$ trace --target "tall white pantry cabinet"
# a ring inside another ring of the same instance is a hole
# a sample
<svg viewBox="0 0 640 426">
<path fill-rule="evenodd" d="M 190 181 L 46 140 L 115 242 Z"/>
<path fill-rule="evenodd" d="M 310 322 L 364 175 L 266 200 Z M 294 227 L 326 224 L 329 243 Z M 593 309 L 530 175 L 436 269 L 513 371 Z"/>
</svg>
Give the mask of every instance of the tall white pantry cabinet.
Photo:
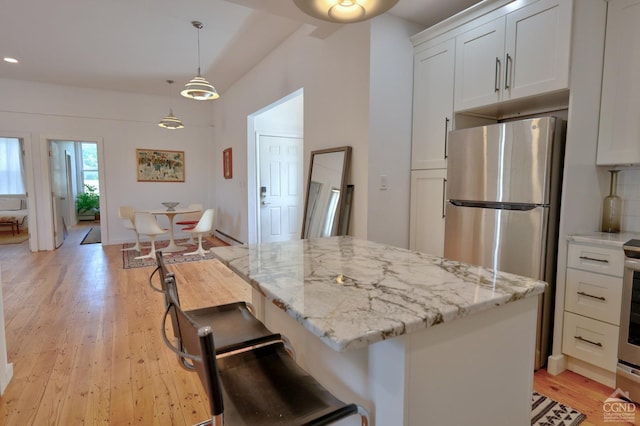
<svg viewBox="0 0 640 426">
<path fill-rule="evenodd" d="M 410 249 L 440 256 L 444 253 L 444 225 L 446 214 L 446 180 L 448 132 L 454 129 L 492 123 L 505 116 L 505 111 L 520 113 L 515 108 L 530 108 L 541 103 L 528 100 L 550 93 L 566 104 L 568 88 L 572 13 L 572 0 L 498 0 L 483 2 L 412 37 L 414 48 L 414 88 L 411 175 Z M 510 108 L 502 109 L 501 104 L 518 101 Z"/>
</svg>

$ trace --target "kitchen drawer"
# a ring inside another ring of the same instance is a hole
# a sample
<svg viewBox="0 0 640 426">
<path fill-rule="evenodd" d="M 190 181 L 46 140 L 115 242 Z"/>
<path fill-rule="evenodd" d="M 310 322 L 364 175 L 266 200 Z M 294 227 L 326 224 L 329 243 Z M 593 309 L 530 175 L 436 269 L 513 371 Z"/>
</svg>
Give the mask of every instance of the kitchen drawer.
<svg viewBox="0 0 640 426">
<path fill-rule="evenodd" d="M 616 248 L 569 243 L 567 267 L 605 274 L 619 277 L 623 277 L 624 265 L 624 253 L 621 247 Z"/>
<path fill-rule="evenodd" d="M 619 325 L 620 321 L 621 300 L 622 294 L 622 278 L 599 274 L 573 269 L 567 269 L 565 303 L 565 310 L 615 325 Z"/>
<path fill-rule="evenodd" d="M 619 327 L 606 323 L 588 318 L 565 311 L 564 316 L 563 339 L 562 351 L 566 354 L 602 368 L 611 372 L 616 372 Z"/>
</svg>

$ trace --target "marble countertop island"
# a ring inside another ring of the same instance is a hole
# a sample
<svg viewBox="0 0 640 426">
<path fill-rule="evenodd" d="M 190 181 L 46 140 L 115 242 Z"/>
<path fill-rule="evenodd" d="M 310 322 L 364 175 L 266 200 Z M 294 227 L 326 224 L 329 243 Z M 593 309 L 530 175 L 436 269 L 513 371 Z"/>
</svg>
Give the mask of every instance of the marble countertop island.
<svg viewBox="0 0 640 426">
<path fill-rule="evenodd" d="M 258 245 L 244 245 L 213 248 L 214 255 L 247 281 L 268 300 L 286 312 L 335 351 L 344 351 L 363 347 L 377 342 L 465 317 L 519 300 L 543 293 L 546 283 L 540 281 L 381 244 L 350 237 L 333 237 Z"/>
</svg>

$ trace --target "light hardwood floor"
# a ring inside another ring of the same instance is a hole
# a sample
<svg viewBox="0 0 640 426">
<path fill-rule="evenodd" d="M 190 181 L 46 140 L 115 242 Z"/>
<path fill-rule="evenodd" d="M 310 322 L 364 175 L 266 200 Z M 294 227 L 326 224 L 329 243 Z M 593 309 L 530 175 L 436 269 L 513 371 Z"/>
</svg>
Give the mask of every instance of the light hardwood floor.
<svg viewBox="0 0 640 426">
<path fill-rule="evenodd" d="M 164 345 L 160 337 L 161 295 L 148 288 L 147 279 L 153 268 L 122 269 L 121 246 L 79 245 L 88 228 L 72 228 L 63 246 L 55 251 L 30 253 L 26 244 L 0 246 L 0 266 L 2 270 L 3 293 L 9 362 L 14 364 L 14 376 L 0 402 L 0 417 L 5 425 L 121 425 L 130 424 L 153 425 L 191 425 L 208 417 L 207 399 L 196 375 L 180 368 L 174 355 Z M 217 261 L 201 261 L 170 265 L 180 286 L 182 304 L 190 308 L 245 299 L 250 295 L 248 285 Z M 534 389 L 589 415 L 583 426 L 603 424 L 602 403 L 614 390 L 569 372 L 554 377 L 541 370 L 534 375 Z"/>
</svg>

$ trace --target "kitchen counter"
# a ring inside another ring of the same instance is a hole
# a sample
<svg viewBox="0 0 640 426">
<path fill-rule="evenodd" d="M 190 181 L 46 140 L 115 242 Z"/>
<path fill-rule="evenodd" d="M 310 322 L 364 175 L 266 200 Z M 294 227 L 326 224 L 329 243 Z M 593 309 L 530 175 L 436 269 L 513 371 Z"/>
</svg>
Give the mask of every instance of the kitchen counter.
<svg viewBox="0 0 640 426">
<path fill-rule="evenodd" d="M 632 239 L 640 239 L 640 234 L 631 232 L 610 233 L 604 232 L 595 232 L 589 233 L 572 235 L 568 237 L 569 241 L 586 243 L 589 244 L 597 244 L 606 246 L 622 248 L 623 244 Z"/>
<path fill-rule="evenodd" d="M 212 248 L 216 257 L 241 276 L 268 299 L 337 352 L 365 346 L 379 341 L 461 318 L 524 298 L 541 294 L 546 283 L 420 253 L 349 237 L 334 237 L 261 245 L 248 245 Z"/>
<path fill-rule="evenodd" d="M 357 403 L 369 410 L 372 426 L 401 425 L 518 425 L 530 423 L 538 302 L 546 284 L 539 281 L 350 237 L 334 237 L 266 244 L 212 248 L 216 256 L 251 285 L 256 316 L 270 329 L 287 337 L 294 349 L 298 363 L 341 399 Z M 339 425 L 359 425 L 359 419 L 352 417 Z"/>
</svg>

